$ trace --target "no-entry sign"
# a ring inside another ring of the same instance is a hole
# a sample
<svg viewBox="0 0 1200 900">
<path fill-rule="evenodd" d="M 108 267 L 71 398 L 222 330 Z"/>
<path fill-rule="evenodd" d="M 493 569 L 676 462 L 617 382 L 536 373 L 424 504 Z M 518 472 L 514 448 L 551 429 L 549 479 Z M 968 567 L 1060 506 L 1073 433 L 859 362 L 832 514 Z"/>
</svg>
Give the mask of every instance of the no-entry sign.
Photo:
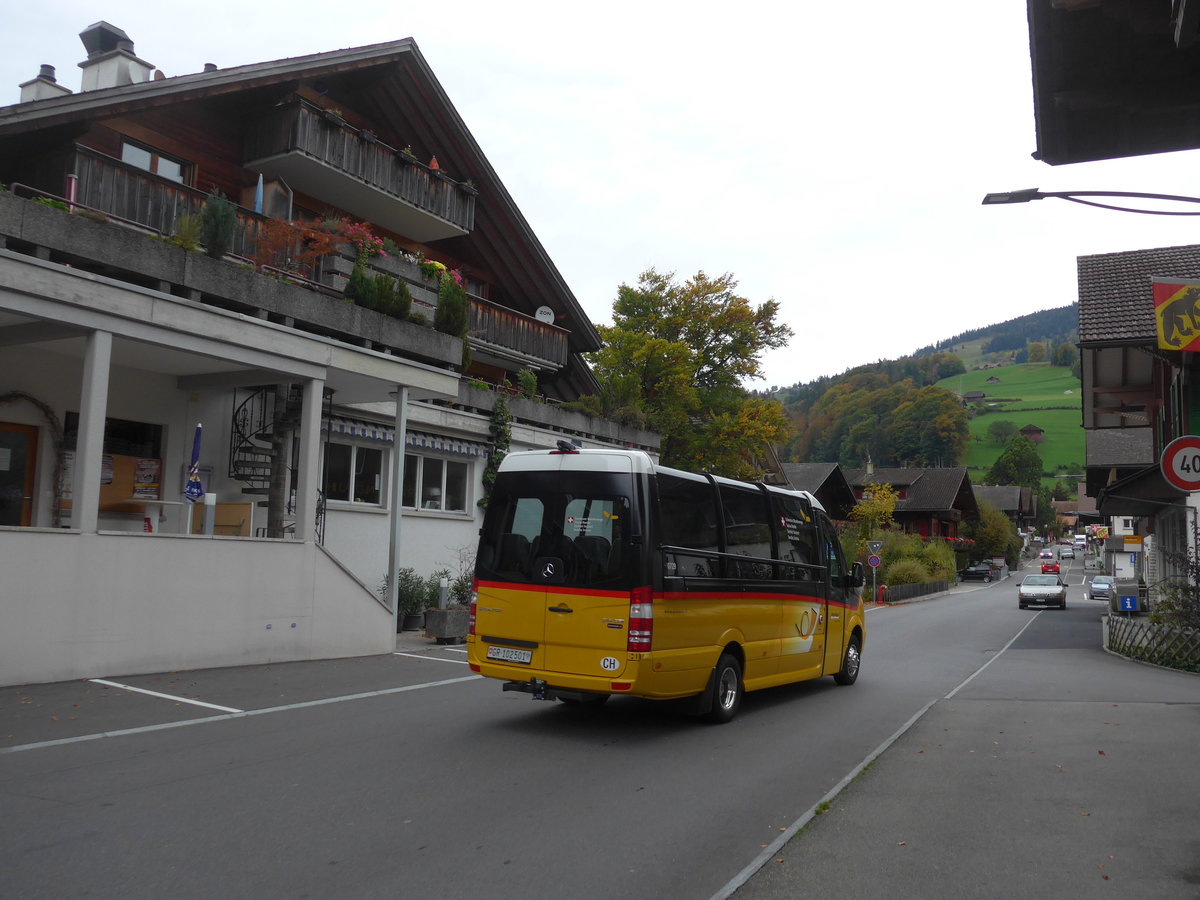
<svg viewBox="0 0 1200 900">
<path fill-rule="evenodd" d="M 1168 482 L 1183 491 L 1191 492 L 1200 490 L 1200 436 L 1189 435 L 1175 439 L 1164 448 L 1160 462 L 1161 472 Z"/>
</svg>

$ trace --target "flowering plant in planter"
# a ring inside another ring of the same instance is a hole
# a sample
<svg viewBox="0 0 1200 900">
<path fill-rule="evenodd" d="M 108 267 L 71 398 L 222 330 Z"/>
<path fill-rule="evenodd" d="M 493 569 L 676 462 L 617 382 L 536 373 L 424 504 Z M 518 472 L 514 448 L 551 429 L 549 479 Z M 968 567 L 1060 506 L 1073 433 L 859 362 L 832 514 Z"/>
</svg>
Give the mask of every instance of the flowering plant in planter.
<svg viewBox="0 0 1200 900">
<path fill-rule="evenodd" d="M 354 223 L 345 222 L 342 235 L 351 245 L 355 247 L 357 256 L 356 265 L 365 265 L 368 259 L 378 256 L 385 256 L 383 239 L 374 234 L 368 225 L 362 222 Z"/>
<path fill-rule="evenodd" d="M 422 259 L 419 264 L 423 279 L 430 281 L 436 281 L 440 280 L 442 274 L 447 271 L 447 267 L 442 263 L 435 260 Z"/>
</svg>

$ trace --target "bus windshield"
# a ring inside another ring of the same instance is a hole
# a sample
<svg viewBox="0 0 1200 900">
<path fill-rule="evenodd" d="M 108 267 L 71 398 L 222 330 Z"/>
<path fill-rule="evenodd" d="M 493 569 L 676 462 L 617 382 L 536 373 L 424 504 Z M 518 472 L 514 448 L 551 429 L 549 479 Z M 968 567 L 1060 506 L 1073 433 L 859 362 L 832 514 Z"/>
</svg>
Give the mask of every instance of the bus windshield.
<svg viewBox="0 0 1200 900">
<path fill-rule="evenodd" d="M 632 477 L 610 473 L 545 473 L 523 473 L 520 478 L 499 477 L 489 500 L 476 563 L 479 577 L 485 580 L 528 583 L 546 583 L 585 588 L 628 590 L 631 586 Z"/>
</svg>

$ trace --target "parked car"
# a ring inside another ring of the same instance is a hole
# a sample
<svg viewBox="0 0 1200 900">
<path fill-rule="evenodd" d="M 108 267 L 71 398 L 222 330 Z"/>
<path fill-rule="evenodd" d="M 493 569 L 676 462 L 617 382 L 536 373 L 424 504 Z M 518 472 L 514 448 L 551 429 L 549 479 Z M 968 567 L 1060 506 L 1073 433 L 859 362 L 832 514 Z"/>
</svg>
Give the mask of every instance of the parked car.
<svg viewBox="0 0 1200 900">
<path fill-rule="evenodd" d="M 1087 589 L 1088 597 L 1094 600 L 1110 601 L 1114 595 L 1115 591 L 1115 584 L 1116 580 L 1114 576 L 1098 575 L 1093 578 Z"/>
<path fill-rule="evenodd" d="M 1062 548 L 1060 552 L 1060 559 L 1064 559 L 1068 558 L 1075 559 L 1075 551 L 1073 547 L 1068 546 Z"/>
<path fill-rule="evenodd" d="M 1034 574 L 1026 577 L 1018 587 L 1018 604 L 1020 609 L 1024 609 L 1031 604 L 1047 605 L 1056 603 L 1060 609 L 1066 609 L 1066 597 L 1067 585 L 1056 575 L 1045 574 L 1039 575 Z"/>
<path fill-rule="evenodd" d="M 987 562 L 971 564 L 958 572 L 959 576 L 961 580 L 981 580 L 988 584 L 997 574 L 997 570 Z"/>
<path fill-rule="evenodd" d="M 1041 564 L 1041 573 L 1044 575 L 1048 574 L 1059 575 L 1060 573 L 1060 565 L 1058 561 L 1043 561 Z"/>
</svg>

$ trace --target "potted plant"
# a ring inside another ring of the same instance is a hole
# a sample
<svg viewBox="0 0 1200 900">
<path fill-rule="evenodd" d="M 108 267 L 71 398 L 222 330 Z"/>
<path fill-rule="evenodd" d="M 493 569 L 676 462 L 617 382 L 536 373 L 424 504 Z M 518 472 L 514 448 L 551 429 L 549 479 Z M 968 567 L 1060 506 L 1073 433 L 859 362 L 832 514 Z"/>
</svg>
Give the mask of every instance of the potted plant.
<svg viewBox="0 0 1200 900">
<path fill-rule="evenodd" d="M 397 571 L 397 604 L 398 608 L 397 631 L 417 631 L 421 629 L 424 617 L 424 610 L 428 601 L 427 581 L 418 574 L 415 569 L 404 567 Z M 389 587 L 387 575 L 379 591 L 385 598 Z"/>
<path fill-rule="evenodd" d="M 463 642 L 468 632 L 471 580 L 470 571 L 464 571 L 455 578 L 447 568 L 431 574 L 428 581 L 430 598 L 439 605 L 425 609 L 425 635 L 436 639 L 439 644 L 455 644 Z M 440 605 L 442 582 L 446 582 L 447 592 L 445 607 Z"/>
</svg>

